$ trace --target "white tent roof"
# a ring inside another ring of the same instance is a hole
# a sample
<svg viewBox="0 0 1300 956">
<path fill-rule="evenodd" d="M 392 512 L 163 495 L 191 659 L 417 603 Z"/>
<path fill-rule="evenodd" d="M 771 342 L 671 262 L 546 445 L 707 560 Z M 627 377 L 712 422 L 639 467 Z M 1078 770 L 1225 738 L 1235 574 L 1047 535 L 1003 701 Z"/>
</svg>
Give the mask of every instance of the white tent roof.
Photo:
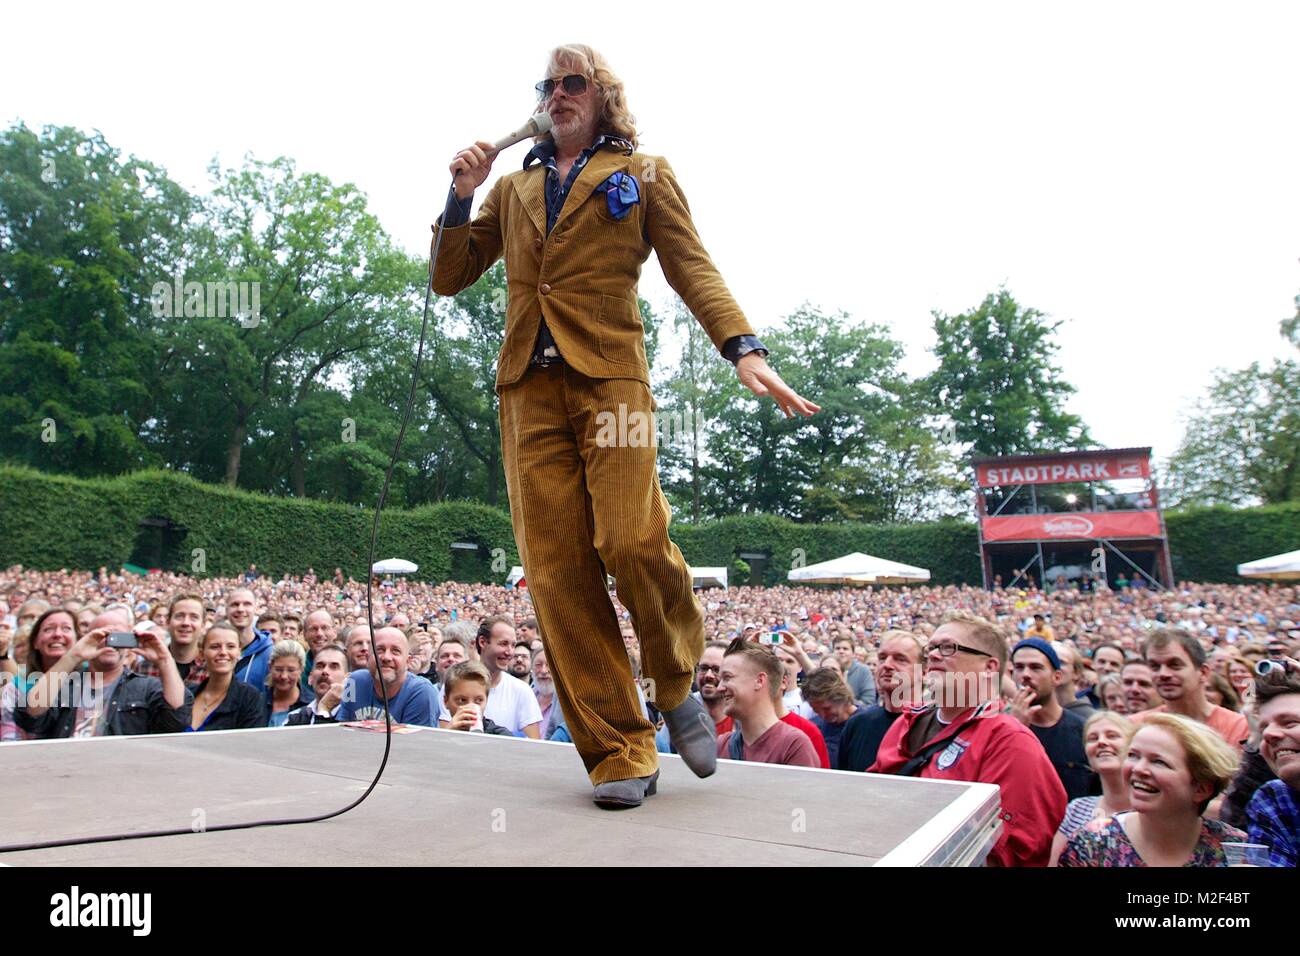
<svg viewBox="0 0 1300 956">
<path fill-rule="evenodd" d="M 693 587 L 700 588 L 715 587 L 728 588 L 728 569 L 724 567 L 690 567 Z"/>
<path fill-rule="evenodd" d="M 877 584 L 900 583 L 930 580 L 930 571 L 857 552 L 838 558 L 792 570 L 788 574 L 788 580 L 801 583 L 848 584 Z"/>
<path fill-rule="evenodd" d="M 1238 565 L 1237 572 L 1239 576 L 1281 580 L 1300 580 L 1300 549 L 1291 552 L 1264 558 Z"/>
<path fill-rule="evenodd" d="M 522 566 L 513 566 L 506 582 L 506 587 L 514 587 L 518 582 L 524 578 L 524 572 Z"/>
<path fill-rule="evenodd" d="M 404 574 L 415 573 L 418 569 L 418 565 L 403 559 L 391 558 L 376 562 L 372 567 L 372 573 L 397 574 Z"/>
</svg>

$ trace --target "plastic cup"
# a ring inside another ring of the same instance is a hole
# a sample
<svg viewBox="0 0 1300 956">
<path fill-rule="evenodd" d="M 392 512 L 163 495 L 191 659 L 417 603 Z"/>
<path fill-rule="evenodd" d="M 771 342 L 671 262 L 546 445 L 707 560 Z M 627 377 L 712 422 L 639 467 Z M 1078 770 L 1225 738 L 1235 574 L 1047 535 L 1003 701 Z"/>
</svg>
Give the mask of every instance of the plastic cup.
<svg viewBox="0 0 1300 956">
<path fill-rule="evenodd" d="M 1222 846 L 1226 857 L 1227 867 L 1268 867 L 1270 863 L 1270 847 L 1266 845 L 1240 842 L 1223 842 Z"/>
</svg>

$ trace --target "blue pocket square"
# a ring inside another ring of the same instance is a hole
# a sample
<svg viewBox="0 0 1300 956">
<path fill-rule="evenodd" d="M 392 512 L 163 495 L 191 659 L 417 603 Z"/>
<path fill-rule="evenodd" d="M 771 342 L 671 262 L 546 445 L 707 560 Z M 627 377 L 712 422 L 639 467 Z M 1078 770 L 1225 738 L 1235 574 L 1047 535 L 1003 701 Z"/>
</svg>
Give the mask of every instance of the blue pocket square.
<svg viewBox="0 0 1300 956">
<path fill-rule="evenodd" d="M 624 219 L 632 207 L 640 202 L 638 179 L 627 173 L 620 172 L 612 174 L 597 190 L 605 192 L 609 211 L 616 220 Z"/>
</svg>

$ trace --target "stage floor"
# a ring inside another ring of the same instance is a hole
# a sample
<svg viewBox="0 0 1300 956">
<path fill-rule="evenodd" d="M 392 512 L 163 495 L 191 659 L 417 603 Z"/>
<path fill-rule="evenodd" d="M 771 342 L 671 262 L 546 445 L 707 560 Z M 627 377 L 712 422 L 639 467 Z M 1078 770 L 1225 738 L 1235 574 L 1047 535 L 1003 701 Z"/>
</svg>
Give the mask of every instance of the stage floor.
<svg viewBox="0 0 1300 956">
<path fill-rule="evenodd" d="M 570 745 L 438 730 L 393 736 L 392 753 L 381 784 L 360 807 L 324 823 L 167 837 L 0 854 L 0 865 L 236 865 L 301 866 L 344 865 L 961 865 L 990 845 L 997 812 L 997 787 L 721 761 L 715 776 L 697 780 L 676 756 L 661 755 L 659 791 L 640 808 L 611 812 L 594 807 L 581 761 Z M 0 843 L 12 844 L 114 833 L 220 824 L 323 813 L 343 806 L 364 791 L 382 759 L 383 734 L 330 725 L 319 727 L 0 744 Z"/>
</svg>

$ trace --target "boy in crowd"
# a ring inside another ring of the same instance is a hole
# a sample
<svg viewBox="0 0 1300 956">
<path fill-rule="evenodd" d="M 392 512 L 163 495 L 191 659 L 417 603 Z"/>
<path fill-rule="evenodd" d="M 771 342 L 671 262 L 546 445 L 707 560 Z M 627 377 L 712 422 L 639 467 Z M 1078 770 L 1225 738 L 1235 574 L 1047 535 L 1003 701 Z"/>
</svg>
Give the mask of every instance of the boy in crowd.
<svg viewBox="0 0 1300 956">
<path fill-rule="evenodd" d="M 484 715 L 490 691 L 491 678 L 486 667 L 482 663 L 474 661 L 464 661 L 451 666 L 444 677 L 444 694 L 446 710 L 452 715 L 447 729 L 463 731 L 480 731 L 487 734 L 513 736 L 509 730 L 498 725 Z"/>
</svg>

